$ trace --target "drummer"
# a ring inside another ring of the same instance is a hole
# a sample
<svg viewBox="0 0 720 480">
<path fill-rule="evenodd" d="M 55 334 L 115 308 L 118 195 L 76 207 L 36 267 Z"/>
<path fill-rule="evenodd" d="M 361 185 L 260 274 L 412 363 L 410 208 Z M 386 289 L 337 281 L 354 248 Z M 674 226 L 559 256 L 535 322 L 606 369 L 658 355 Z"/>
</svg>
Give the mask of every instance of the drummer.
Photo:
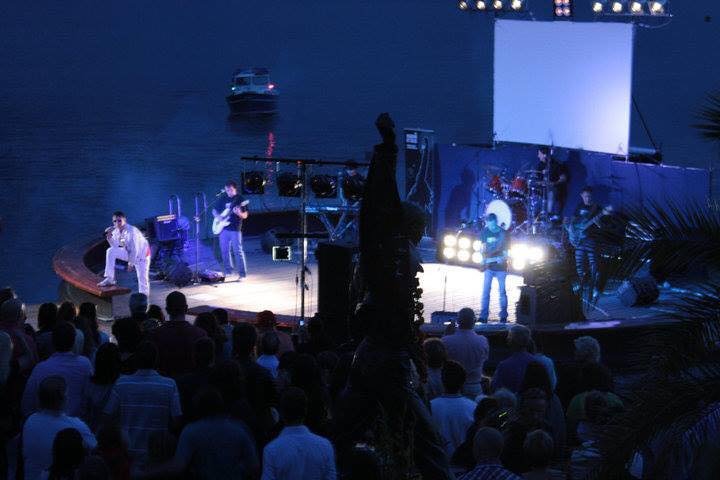
<svg viewBox="0 0 720 480">
<path fill-rule="evenodd" d="M 547 211 L 551 220 L 556 221 L 560 219 L 564 209 L 567 193 L 568 173 L 566 165 L 558 161 L 551 156 L 552 151 L 550 147 L 546 146 L 538 146 L 538 158 L 539 162 L 536 169 L 539 177 L 547 183 Z"/>
</svg>

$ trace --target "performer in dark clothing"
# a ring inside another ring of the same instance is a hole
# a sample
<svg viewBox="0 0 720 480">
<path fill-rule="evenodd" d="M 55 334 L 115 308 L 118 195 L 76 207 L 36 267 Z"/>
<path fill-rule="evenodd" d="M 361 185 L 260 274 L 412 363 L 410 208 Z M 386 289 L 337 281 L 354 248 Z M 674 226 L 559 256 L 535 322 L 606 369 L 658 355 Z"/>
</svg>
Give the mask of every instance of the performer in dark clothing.
<svg viewBox="0 0 720 480">
<path fill-rule="evenodd" d="M 551 149 L 545 145 L 538 148 L 538 158 L 539 162 L 536 169 L 541 179 L 547 182 L 547 211 L 550 216 L 554 218 L 560 218 L 563 212 L 567 195 L 568 170 L 565 164 L 558 161 L 551 156 Z"/>
<path fill-rule="evenodd" d="M 237 185 L 234 181 L 230 180 L 225 183 L 224 192 L 214 205 L 212 212 L 214 217 L 218 219 L 223 217 L 223 213 L 227 212 L 226 217 L 227 224 L 219 234 L 220 247 L 223 261 L 223 273 L 228 274 L 235 267 L 238 274 L 238 280 L 245 278 L 247 274 L 245 253 L 243 248 L 242 229 L 243 220 L 248 218 L 249 212 L 245 206 L 248 202 L 237 192 Z"/>
<path fill-rule="evenodd" d="M 593 223 L 582 232 L 575 247 L 575 260 L 578 277 L 581 285 L 590 282 L 593 286 L 597 281 L 598 268 L 597 261 L 597 246 L 596 237 L 598 230 L 597 224 Z M 579 225 L 597 217 L 602 212 L 602 208 L 597 204 L 593 202 L 591 187 L 585 187 L 581 192 L 581 202 L 576 208 L 571 221 L 571 225 Z"/>
<path fill-rule="evenodd" d="M 489 303 L 493 277 L 497 279 L 500 304 L 499 318 L 501 323 L 506 323 L 508 315 L 508 304 L 505 283 L 507 272 L 508 233 L 497 224 L 497 216 L 491 212 L 486 219 L 486 224 L 480 234 L 481 240 L 484 246 L 483 259 L 486 269 L 484 273 L 483 288 L 479 321 L 483 323 L 487 323 L 489 311 Z"/>
</svg>

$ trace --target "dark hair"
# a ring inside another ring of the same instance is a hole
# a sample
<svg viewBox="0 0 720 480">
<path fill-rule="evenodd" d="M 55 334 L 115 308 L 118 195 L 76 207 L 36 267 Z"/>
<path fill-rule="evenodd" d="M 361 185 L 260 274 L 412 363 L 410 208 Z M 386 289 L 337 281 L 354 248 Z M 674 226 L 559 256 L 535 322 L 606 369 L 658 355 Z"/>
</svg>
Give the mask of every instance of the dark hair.
<svg viewBox="0 0 720 480">
<path fill-rule="evenodd" d="M 584 186 L 581 191 L 581 193 L 585 193 L 585 192 L 589 193 L 593 193 L 593 188 L 590 186 Z"/>
<path fill-rule="evenodd" d="M 263 355 L 276 355 L 279 350 L 279 341 L 278 334 L 271 330 L 266 332 L 261 336 L 260 343 L 260 350 Z"/>
<path fill-rule="evenodd" d="M 257 341 L 257 333 L 254 326 L 245 322 L 240 322 L 235 325 L 232 333 L 233 349 L 233 353 L 237 356 L 242 358 L 247 357 L 252 353 Z"/>
<path fill-rule="evenodd" d="M 0 305 L 6 301 L 9 300 L 16 298 L 16 295 L 14 291 L 11 287 L 5 287 L 0 289 Z"/>
<path fill-rule="evenodd" d="M 280 399 L 279 406 L 281 417 L 285 424 L 291 424 L 302 423 L 307 412 L 308 400 L 305 393 L 302 389 L 295 387 L 288 387 L 283 393 Z"/>
<path fill-rule="evenodd" d="M 112 216 L 114 217 L 123 218 L 127 218 L 125 213 L 122 211 L 118 210 L 118 211 L 113 212 Z"/>
<path fill-rule="evenodd" d="M 199 418 L 202 418 L 214 416 L 222 414 L 224 410 L 224 403 L 223 398 L 218 389 L 211 387 L 204 388 L 194 395 L 192 402 L 194 411 L 198 414 Z"/>
<path fill-rule="evenodd" d="M 523 452 L 528 464 L 532 468 L 544 468 L 548 466 L 553 456 L 554 448 L 553 438 L 545 431 L 538 429 L 528 433 L 525 438 L 523 445 Z"/>
<path fill-rule="evenodd" d="M 597 424 L 603 424 L 606 422 L 608 415 L 609 407 L 606 396 L 603 392 L 597 391 L 591 391 L 585 396 L 584 401 L 585 416 L 590 423 Z"/>
<path fill-rule="evenodd" d="M 309 394 L 322 387 L 322 374 L 317 360 L 311 354 L 301 354 L 296 358 L 291 371 L 291 381 L 292 385 L 303 389 Z"/>
<path fill-rule="evenodd" d="M 76 336 L 76 330 L 73 324 L 66 322 L 60 322 L 53 328 L 52 335 L 52 343 L 56 352 L 67 352 L 72 350 Z"/>
<path fill-rule="evenodd" d="M 53 329 L 56 323 L 57 319 L 58 308 L 55 303 L 44 303 L 39 307 L 37 319 L 38 327 L 41 330 L 49 330 Z"/>
<path fill-rule="evenodd" d="M 296 360 L 298 356 L 298 353 L 294 351 L 285 351 L 279 358 L 278 370 L 285 370 L 290 371 Z"/>
<path fill-rule="evenodd" d="M 61 304 L 58 310 L 57 317 L 57 322 L 72 322 L 77 315 L 77 309 L 74 303 L 66 301 Z"/>
<path fill-rule="evenodd" d="M 54 439 L 52 449 L 53 462 L 49 470 L 49 479 L 53 479 L 74 478 L 74 473 L 81 465 L 85 457 L 86 453 L 81 434 L 74 428 L 66 428 L 58 432 Z"/>
<path fill-rule="evenodd" d="M 226 406 L 230 407 L 243 398 L 245 394 L 245 378 L 244 373 L 237 361 L 233 360 L 224 360 L 215 365 L 212 369 L 209 376 L 209 384 L 216 388 L 221 394 Z"/>
<path fill-rule="evenodd" d="M 93 350 L 96 350 L 97 345 L 93 338 L 93 332 L 89 329 L 88 321 L 85 317 L 79 316 L 74 319 L 72 323 L 83 335 L 83 342 L 82 355 L 83 355 L 89 358 L 92 354 Z"/>
<path fill-rule="evenodd" d="M 229 318 L 227 310 L 226 310 L 222 308 L 214 308 L 211 313 L 215 316 L 215 317 L 219 325 L 224 325 L 229 323 Z"/>
<path fill-rule="evenodd" d="M 479 424 L 492 412 L 499 408 L 499 402 L 493 397 L 484 397 L 478 402 L 473 414 L 475 422 Z"/>
<path fill-rule="evenodd" d="M 196 367 L 207 367 L 211 365 L 215 358 L 215 344 L 211 338 L 205 337 L 201 337 L 194 342 L 193 349 L 193 360 Z"/>
<path fill-rule="evenodd" d="M 546 367 L 541 363 L 537 361 L 532 361 L 527 365 L 521 386 L 520 393 L 531 388 L 541 388 L 546 394 L 548 399 L 551 399 L 553 393 L 549 374 Z"/>
<path fill-rule="evenodd" d="M 276 317 L 273 312 L 268 310 L 260 311 L 256 316 L 256 324 L 258 328 L 263 329 L 271 329 L 275 327 L 277 322 L 276 321 Z"/>
<path fill-rule="evenodd" d="M 423 348 L 426 356 L 428 368 L 441 368 L 447 357 L 447 352 L 444 343 L 438 338 L 428 338 L 423 343 Z"/>
<path fill-rule="evenodd" d="M 475 325 L 475 313 L 470 307 L 466 307 L 461 309 L 458 313 L 458 328 L 466 330 L 473 329 Z"/>
<path fill-rule="evenodd" d="M 148 306 L 147 314 L 148 318 L 156 319 L 160 323 L 164 322 L 165 318 L 164 314 L 161 308 L 158 305 L 152 304 Z"/>
<path fill-rule="evenodd" d="M 97 319 L 97 309 L 95 304 L 90 302 L 85 302 L 80 305 L 79 311 L 79 315 L 85 318 L 87 322 L 87 327 L 91 334 L 92 338 L 96 345 L 100 345 L 100 337 L 98 324 Z"/>
<path fill-rule="evenodd" d="M 226 180 L 224 187 L 231 186 L 237 189 L 237 183 L 233 180 Z"/>
<path fill-rule="evenodd" d="M 313 316 L 309 321 L 307 326 L 308 332 L 311 338 L 317 338 L 324 333 L 324 323 L 322 319 L 318 316 Z"/>
<path fill-rule="evenodd" d="M 116 381 L 120 374 L 121 368 L 121 359 L 119 347 L 113 343 L 107 342 L 99 347 L 95 356 L 95 363 L 94 374 L 92 377 L 92 383 L 99 385 L 112 385 Z"/>
<path fill-rule="evenodd" d="M 173 291 L 167 295 L 166 300 L 166 310 L 169 316 L 172 317 L 179 315 L 185 314 L 188 308 L 186 299 L 185 295 L 181 292 L 177 291 Z"/>
<path fill-rule="evenodd" d="M 149 341 L 143 341 L 138 346 L 134 356 L 138 368 L 143 369 L 153 369 L 157 366 L 158 351 L 157 347 Z"/>
<path fill-rule="evenodd" d="M 497 216 L 495 213 L 491 213 L 487 215 L 486 218 L 487 221 L 497 222 Z"/>
<path fill-rule="evenodd" d="M 447 360 L 443 366 L 441 372 L 441 377 L 445 393 L 450 394 L 455 394 L 460 392 L 466 380 L 466 372 L 461 364 L 453 360 Z"/>
<path fill-rule="evenodd" d="M 223 351 L 223 345 L 227 339 L 227 336 L 224 330 L 219 326 L 216 317 L 211 313 L 205 312 L 198 315 L 195 320 L 194 325 L 204 330 L 207 334 L 215 343 L 215 351 L 218 353 Z"/>
<path fill-rule="evenodd" d="M 608 392 L 613 390 L 613 381 L 612 376 L 608 368 L 602 364 L 587 362 L 582 366 L 582 385 L 583 391 L 597 390 L 601 391 Z"/>
<path fill-rule="evenodd" d="M 58 375 L 53 375 L 45 377 L 40 383 L 37 391 L 38 398 L 38 405 L 40 409 L 45 409 L 54 411 L 58 411 L 62 409 L 64 405 L 66 397 L 66 391 L 67 385 L 65 379 Z"/>
</svg>

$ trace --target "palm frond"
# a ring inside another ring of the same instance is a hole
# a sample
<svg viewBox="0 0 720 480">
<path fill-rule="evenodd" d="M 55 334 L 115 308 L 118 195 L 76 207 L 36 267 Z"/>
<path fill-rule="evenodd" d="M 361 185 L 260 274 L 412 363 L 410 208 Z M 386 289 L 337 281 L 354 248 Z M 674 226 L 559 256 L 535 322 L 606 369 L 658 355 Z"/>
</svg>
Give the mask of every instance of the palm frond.
<svg viewBox="0 0 720 480">
<path fill-rule="evenodd" d="M 707 95 L 706 103 L 699 111 L 697 115 L 696 115 L 700 123 L 694 124 L 693 127 L 699 130 L 702 137 L 708 140 L 715 141 L 720 140 L 720 93 Z"/>
</svg>

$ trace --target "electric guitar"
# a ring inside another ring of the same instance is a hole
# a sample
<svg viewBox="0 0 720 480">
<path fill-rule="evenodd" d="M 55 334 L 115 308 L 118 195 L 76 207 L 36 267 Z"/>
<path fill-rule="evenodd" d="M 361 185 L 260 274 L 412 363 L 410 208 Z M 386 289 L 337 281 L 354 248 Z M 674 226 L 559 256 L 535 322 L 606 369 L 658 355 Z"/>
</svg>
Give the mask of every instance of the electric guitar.
<svg viewBox="0 0 720 480">
<path fill-rule="evenodd" d="M 597 220 L 601 217 L 612 213 L 614 207 L 608 205 L 598 214 L 586 221 L 567 224 L 566 228 L 568 235 L 568 239 L 570 243 L 574 248 L 578 248 L 580 244 L 586 237 L 586 231 L 592 224 L 596 224 Z"/>
<path fill-rule="evenodd" d="M 231 205 L 222 211 L 219 215 L 215 216 L 212 226 L 212 230 L 213 234 L 217 235 L 221 233 L 223 229 L 231 223 L 230 219 L 232 214 L 235 207 L 244 207 L 249 204 L 249 200 L 245 200 L 238 205 Z"/>
<path fill-rule="evenodd" d="M 483 272 L 488 269 L 489 266 L 493 264 L 501 264 L 507 260 L 507 257 L 504 255 L 500 255 L 498 256 L 484 258 L 482 263 L 478 267 L 481 272 Z"/>
</svg>

